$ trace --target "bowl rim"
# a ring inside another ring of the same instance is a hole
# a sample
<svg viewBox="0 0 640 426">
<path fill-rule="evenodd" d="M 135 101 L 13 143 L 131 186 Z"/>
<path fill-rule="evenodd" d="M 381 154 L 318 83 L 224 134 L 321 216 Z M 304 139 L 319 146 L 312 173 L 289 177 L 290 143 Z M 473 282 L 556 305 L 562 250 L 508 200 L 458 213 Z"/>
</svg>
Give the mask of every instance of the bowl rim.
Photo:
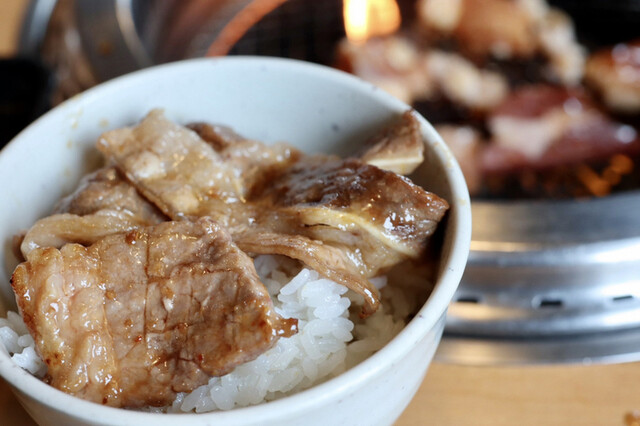
<svg viewBox="0 0 640 426">
<path fill-rule="evenodd" d="M 212 420 L 232 422 L 252 418 L 264 421 L 284 412 L 303 411 L 323 400 L 358 388 L 359 384 L 374 376 L 386 366 L 399 361 L 438 321 L 445 313 L 462 276 L 469 251 L 471 236 L 471 218 L 470 201 L 465 181 L 458 165 L 453 156 L 431 124 L 417 113 L 423 137 L 444 167 L 451 192 L 450 209 L 448 221 L 452 233 L 451 244 L 434 289 L 423 306 L 403 330 L 380 350 L 354 367 L 327 381 L 287 397 L 253 406 L 237 408 L 232 410 L 197 414 L 188 420 L 197 423 L 205 423 Z M 0 151 L 0 158 L 10 156 L 14 146 L 29 138 L 32 132 L 45 123 L 59 118 L 66 110 L 80 102 L 91 106 L 93 99 L 104 97 L 124 86 L 138 82 L 150 81 L 159 75 L 191 68 L 205 70 L 212 65 L 235 67 L 259 67 L 266 64 L 273 68 L 288 71 L 305 72 L 309 79 L 322 79 L 345 86 L 351 90 L 369 94 L 371 101 L 381 103 L 391 111 L 401 113 L 412 108 L 406 104 L 358 77 L 324 66 L 291 59 L 246 56 L 190 59 L 151 67 L 122 76 L 96 86 L 64 102 L 42 116 L 21 132 Z M 46 384 L 15 364 L 4 350 L 0 350 L 0 375 L 16 389 L 41 403 L 54 409 L 86 420 L 109 419 L 109 423 L 141 421 L 167 424 L 186 419 L 183 414 L 141 412 L 110 407 L 84 400 L 65 393 Z"/>
</svg>

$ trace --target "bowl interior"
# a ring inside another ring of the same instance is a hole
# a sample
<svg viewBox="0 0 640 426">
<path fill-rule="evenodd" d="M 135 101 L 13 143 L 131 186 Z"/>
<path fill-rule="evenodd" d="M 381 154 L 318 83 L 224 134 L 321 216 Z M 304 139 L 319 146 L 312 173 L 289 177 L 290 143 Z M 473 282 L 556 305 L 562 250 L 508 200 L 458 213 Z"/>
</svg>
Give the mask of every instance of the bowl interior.
<svg viewBox="0 0 640 426">
<path fill-rule="evenodd" d="M 242 135 L 266 142 L 285 141 L 307 152 L 353 153 L 357 148 L 356 144 L 395 120 L 408 107 L 375 87 L 343 73 L 318 66 L 289 60 L 235 57 L 231 58 L 191 60 L 153 68 L 113 80 L 73 98 L 48 113 L 22 132 L 0 154 L 0 198 L 3 202 L 0 211 L 0 293 L 6 309 L 16 309 L 9 278 L 17 262 L 11 252 L 11 236 L 47 214 L 58 199 L 72 190 L 82 175 L 99 165 L 99 156 L 94 148 L 95 142 L 103 131 L 136 123 L 152 108 L 163 108 L 168 117 L 180 123 L 206 121 L 230 126 Z M 436 288 L 421 311 L 424 315 L 423 328 L 432 327 L 443 313 L 460 279 L 467 257 L 471 230 L 469 200 L 465 184 L 457 164 L 442 141 L 429 124 L 420 117 L 423 134 L 428 147 L 425 164 L 415 173 L 416 182 L 447 199 L 453 205 L 446 224 L 439 279 Z M 15 371 L 8 373 L 0 362 L 0 373 L 26 393 L 31 391 L 20 384 Z"/>
</svg>

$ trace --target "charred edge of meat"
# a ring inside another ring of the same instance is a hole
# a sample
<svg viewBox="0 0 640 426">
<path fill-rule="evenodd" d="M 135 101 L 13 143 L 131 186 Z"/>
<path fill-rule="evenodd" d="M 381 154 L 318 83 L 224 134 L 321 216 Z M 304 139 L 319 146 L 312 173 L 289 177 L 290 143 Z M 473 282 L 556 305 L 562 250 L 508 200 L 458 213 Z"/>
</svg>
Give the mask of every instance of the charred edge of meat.
<svg viewBox="0 0 640 426">
<path fill-rule="evenodd" d="M 195 123 L 190 123 L 185 126 L 195 132 L 216 151 L 219 152 L 231 146 L 235 143 L 247 139 L 236 133 L 233 129 L 226 126 L 217 125 L 204 122 L 193 122 Z"/>
</svg>

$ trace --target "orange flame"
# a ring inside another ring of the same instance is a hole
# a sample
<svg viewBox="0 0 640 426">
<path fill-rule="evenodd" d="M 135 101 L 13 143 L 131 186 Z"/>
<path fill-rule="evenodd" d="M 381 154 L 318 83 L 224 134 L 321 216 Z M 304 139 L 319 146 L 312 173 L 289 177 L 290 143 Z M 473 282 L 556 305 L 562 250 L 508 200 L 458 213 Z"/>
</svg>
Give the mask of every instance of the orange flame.
<svg viewBox="0 0 640 426">
<path fill-rule="evenodd" d="M 372 37 L 388 35 L 395 32 L 399 27 L 401 22 L 400 11 L 398 5 L 395 0 L 344 0 L 344 20 L 347 37 L 351 42 L 361 43 Z"/>
</svg>

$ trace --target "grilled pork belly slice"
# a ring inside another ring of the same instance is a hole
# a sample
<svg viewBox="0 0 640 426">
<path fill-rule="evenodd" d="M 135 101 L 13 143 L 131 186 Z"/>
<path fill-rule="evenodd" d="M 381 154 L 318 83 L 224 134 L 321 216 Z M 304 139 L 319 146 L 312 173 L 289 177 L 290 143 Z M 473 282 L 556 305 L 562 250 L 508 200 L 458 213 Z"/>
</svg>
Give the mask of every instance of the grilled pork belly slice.
<svg viewBox="0 0 640 426">
<path fill-rule="evenodd" d="M 196 221 L 168 222 L 106 237 L 88 248 L 74 243 L 60 248 L 41 248 L 31 251 L 26 262 L 18 266 L 12 278 L 12 283 L 22 315 L 36 343 L 37 351 L 47 364 L 49 383 L 65 392 L 99 403 L 120 407 L 164 406 L 171 403 L 177 392 L 188 392 L 207 382 L 209 377 L 226 374 L 236 366 L 253 359 L 271 347 L 279 337 L 296 333 L 296 320 L 280 318 L 274 311 L 270 298 L 257 276 L 251 259 L 238 248 L 223 229 L 207 217 Z"/>
<path fill-rule="evenodd" d="M 400 121 L 375 135 L 371 139 L 365 143 L 366 150 L 360 155 L 360 159 L 368 164 L 403 175 L 408 175 L 414 171 L 424 160 L 424 144 L 420 130 L 419 124 L 411 111 L 407 111 L 403 115 Z"/>
<path fill-rule="evenodd" d="M 248 187 L 254 186 L 266 170 L 275 166 L 280 168 L 286 163 L 293 163 L 301 157 L 301 152 L 285 143 L 277 143 L 268 147 L 260 142 L 250 140 L 241 136 L 226 126 L 198 122 L 185 126 L 194 131 L 218 153 L 226 162 L 231 164 L 241 172 Z M 382 169 L 405 175 L 412 173 L 423 161 L 424 144 L 417 119 L 411 111 L 406 111 L 399 121 L 375 134 L 364 144 L 365 148 L 358 155 L 364 162 L 374 165 Z"/>
<path fill-rule="evenodd" d="M 274 254 L 286 256 L 300 261 L 324 276 L 351 289 L 364 297 L 365 303 L 361 314 L 365 317 L 374 313 L 380 304 L 378 290 L 368 281 L 359 268 L 363 263 L 358 251 L 359 250 L 346 246 L 324 244 L 321 240 L 314 240 L 302 235 L 294 235 L 282 233 L 274 233 L 253 231 L 233 236 L 234 240 L 240 249 L 253 255 L 266 254 Z"/>
<path fill-rule="evenodd" d="M 364 314 L 373 313 L 379 304 L 376 288 L 366 279 L 380 273 L 402 260 L 421 257 L 427 240 L 448 207 L 445 201 L 395 174 L 357 160 L 318 155 L 306 156 L 290 148 L 268 147 L 253 141 L 224 145 L 217 151 L 191 131 L 168 121 L 160 112 L 154 111 L 136 127 L 107 132 L 100 140 L 98 146 L 105 156 L 123 172 L 139 191 L 173 219 L 210 216 L 227 228 L 234 239 L 254 233 L 270 236 L 256 239 L 266 244 L 261 250 L 253 240 L 251 253 L 283 253 L 310 265 L 309 250 L 321 253 L 324 246 L 332 246 L 332 251 L 341 250 L 342 254 L 332 258 L 342 260 L 331 265 L 336 274 L 350 279 L 337 280 L 365 297 Z M 282 235 L 282 246 L 273 243 L 275 235 Z M 318 271 L 328 276 L 328 269 Z M 306 237 L 296 240 L 292 235 Z M 259 153 L 260 161 L 252 153 Z M 314 263 L 328 263 L 324 260 Z"/>
<path fill-rule="evenodd" d="M 39 220 L 25 233 L 20 245 L 20 249 L 23 259 L 27 259 L 30 252 L 38 248 L 45 247 L 59 248 L 68 243 L 76 243 L 84 245 L 90 245 L 111 234 L 130 231 L 142 225 L 132 220 L 127 216 L 113 211 L 107 212 L 103 211 L 98 213 L 82 216 L 65 213 L 52 215 Z"/>
<path fill-rule="evenodd" d="M 446 1 L 448 7 L 442 7 L 443 0 L 418 0 L 417 5 L 417 13 L 419 22 L 428 37 L 433 39 L 450 36 L 455 39 L 468 54 L 477 57 L 483 57 L 493 55 L 500 57 L 527 56 L 532 55 L 537 47 L 535 38 L 536 22 L 519 3 L 508 0 L 466 0 Z"/>
<path fill-rule="evenodd" d="M 408 36 L 395 35 L 379 39 L 372 39 L 363 44 L 355 44 L 344 40 L 339 46 L 338 53 L 340 60 L 339 67 L 366 80 L 388 92 L 409 104 L 413 104 L 446 100 L 475 113 L 482 115 L 485 111 L 497 105 L 506 95 L 508 91 L 507 79 L 498 73 L 480 67 L 461 55 L 436 48 L 423 49 Z"/>
<path fill-rule="evenodd" d="M 236 144 L 248 139 L 240 135 L 230 128 L 226 126 L 201 122 L 195 122 L 187 125 L 186 127 L 196 132 L 204 140 L 211 145 L 214 150 L 218 152 L 223 151 L 234 146 Z"/>
<path fill-rule="evenodd" d="M 260 142 L 248 139 L 232 132 L 228 127 L 203 123 L 194 123 L 186 127 L 193 130 L 215 150 L 227 167 L 231 169 L 241 179 L 243 188 L 242 197 L 246 199 L 246 191 L 262 182 L 266 176 L 270 175 L 271 170 L 279 170 L 297 161 L 303 155 L 300 151 L 290 145 L 281 142 L 268 146 Z"/>
<path fill-rule="evenodd" d="M 404 35 L 396 34 L 383 37 L 370 38 L 366 43 L 354 43 L 344 38 L 337 46 L 337 67 L 342 70 L 358 76 L 382 89 L 408 104 L 412 103 L 415 98 L 431 97 L 436 88 L 431 76 L 422 69 L 423 56 L 416 43 Z"/>
<path fill-rule="evenodd" d="M 145 197 L 171 218 L 183 218 L 187 216 L 204 216 L 198 213 L 206 208 L 210 212 L 220 209 L 215 216 L 217 220 L 229 216 L 228 206 L 243 199 L 245 189 L 240 174 L 229 165 L 224 162 L 220 155 L 207 144 L 194 132 L 165 119 L 161 111 L 155 109 L 138 126 L 109 131 L 98 140 L 98 147 L 112 163 L 116 165 Z"/>
<path fill-rule="evenodd" d="M 284 222 L 287 227 L 297 224 L 298 233 L 330 243 L 350 244 L 361 249 L 366 276 L 374 276 L 397 262 L 397 259 L 378 260 L 383 263 L 369 262 L 367 257 L 377 250 L 390 250 L 384 257 L 417 258 L 422 253 L 427 236 L 432 234 L 448 206 L 445 201 L 413 184 L 406 178 L 364 163 L 356 159 L 342 159 L 325 156 L 309 156 L 273 177 L 268 184 L 255 190 L 250 199 L 262 205 L 276 207 L 275 211 L 280 220 L 268 225 L 285 233 Z M 368 238 L 373 239 L 372 246 L 367 245 Z M 262 217 L 257 224 L 262 226 Z M 268 213 L 265 218 L 272 219 Z"/>
<path fill-rule="evenodd" d="M 616 112 L 626 114 L 640 114 L 640 39 L 627 43 L 621 43 L 609 49 L 605 49 L 592 54 L 587 61 L 585 79 L 588 84 L 598 91 L 607 107 Z"/>
<path fill-rule="evenodd" d="M 481 63 L 493 60 L 511 62 L 514 66 L 519 61 L 528 61 L 534 66 L 538 57 L 546 62 L 544 69 L 545 80 L 573 86 L 579 83 L 584 73 L 586 54 L 585 50 L 577 41 L 572 21 L 566 14 L 559 9 L 551 7 L 543 0 L 419 0 L 417 4 L 418 28 L 428 43 L 436 43 L 454 44 L 460 52 L 477 63 Z"/>
<path fill-rule="evenodd" d="M 599 160 L 615 154 L 628 154 L 637 155 L 640 151 L 640 138 L 632 127 L 615 121 L 598 110 L 585 92 L 579 90 L 541 85 L 526 87 L 514 92 L 508 99 L 493 112 L 488 121 L 489 128 L 493 137 L 492 142 L 483 153 L 481 161 L 483 171 L 488 174 L 513 172 L 525 168 L 538 170 Z"/>
<path fill-rule="evenodd" d="M 39 220 L 20 238 L 19 247 L 24 260 L 30 251 L 39 247 L 53 247 L 60 248 L 64 244 L 74 242 L 89 246 L 107 235 L 128 231 L 140 226 L 156 224 L 168 220 L 155 206 L 141 196 L 133 186 L 113 167 L 105 167 L 84 177 L 75 191 L 60 201 L 54 210 L 54 215 Z"/>
<path fill-rule="evenodd" d="M 157 207 L 141 196 L 133 186 L 113 167 L 104 167 L 84 177 L 74 192 L 61 200 L 54 209 L 54 213 L 68 213 L 83 216 L 99 212 L 104 210 L 120 212 L 130 217 L 131 221 L 144 225 L 157 224 L 168 219 Z"/>
<path fill-rule="evenodd" d="M 381 275 L 396 264 L 407 259 L 419 259 L 424 253 L 428 236 L 432 234 L 448 207 L 445 201 L 415 185 L 398 174 L 382 170 L 355 159 L 344 160 L 327 156 L 309 156 L 286 168 L 250 193 L 248 202 L 256 206 L 255 222 L 250 227 L 253 233 L 271 233 L 271 238 L 262 240 L 270 243 L 261 251 L 255 247 L 255 238 L 250 250 L 245 241 L 235 238 L 241 248 L 257 253 L 279 253 L 298 259 L 332 279 L 344 284 L 365 297 L 364 316 L 372 313 L 378 306 L 377 291 L 365 278 Z M 321 259 L 315 261 L 308 256 L 310 252 Z M 325 258 L 329 249 L 336 254 Z M 282 246 L 278 246 L 276 233 Z"/>
</svg>

